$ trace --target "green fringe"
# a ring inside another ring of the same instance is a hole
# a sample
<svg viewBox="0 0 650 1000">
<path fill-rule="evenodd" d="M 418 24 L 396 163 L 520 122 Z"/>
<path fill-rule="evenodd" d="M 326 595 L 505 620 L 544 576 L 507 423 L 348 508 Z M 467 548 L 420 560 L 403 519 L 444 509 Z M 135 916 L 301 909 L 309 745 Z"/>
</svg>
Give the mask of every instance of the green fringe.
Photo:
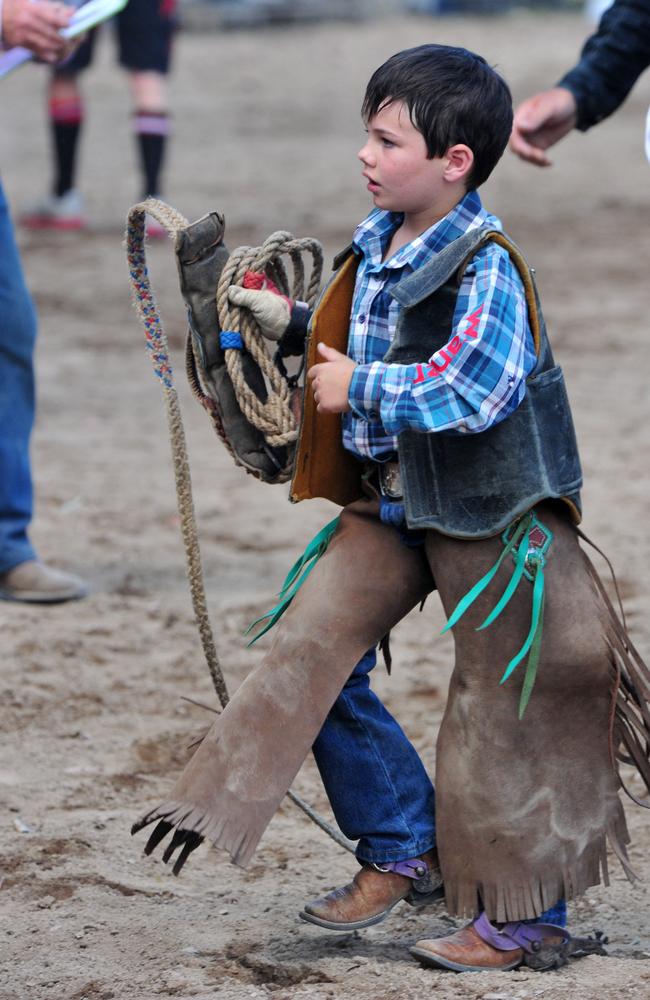
<svg viewBox="0 0 650 1000">
<path fill-rule="evenodd" d="M 279 595 L 279 600 L 275 607 L 258 618 L 245 631 L 246 636 L 259 624 L 266 621 L 266 625 L 249 641 L 248 646 L 252 646 L 258 639 L 273 627 L 289 606 L 298 591 L 315 565 L 327 549 L 338 525 L 339 515 L 330 522 L 310 541 L 301 557 L 294 563 L 286 577 Z"/>
<path fill-rule="evenodd" d="M 517 525 L 511 539 L 507 542 L 503 551 L 495 564 L 458 603 L 441 632 L 443 634 L 453 627 L 491 582 L 508 554 L 513 551 L 516 545 L 521 542 L 520 547 L 526 551 L 528 546 L 528 536 L 531 524 L 532 515 L 526 515 Z M 487 620 L 479 628 L 485 627 Z"/>
<path fill-rule="evenodd" d="M 541 643 L 543 627 L 544 607 L 544 594 L 542 594 L 538 623 L 532 643 L 526 667 L 526 671 L 521 693 L 519 707 L 519 719 L 522 719 L 528 704 L 532 691 L 535 682 L 541 649 Z"/>
<path fill-rule="evenodd" d="M 528 705 L 536 678 L 540 655 L 543 627 L 545 596 L 545 579 L 544 575 L 545 555 L 550 546 L 553 535 L 538 519 L 532 510 L 503 534 L 504 549 L 494 566 L 484 575 L 458 603 L 442 632 L 446 631 L 453 627 L 491 582 L 508 554 L 512 554 L 515 564 L 512 575 L 501 597 L 491 612 L 477 629 L 477 631 L 487 628 L 496 620 L 511 600 L 524 576 L 533 583 L 531 623 L 527 637 L 518 653 L 512 658 L 506 667 L 500 683 L 507 681 L 521 661 L 529 654 L 519 704 L 519 718 L 522 719 Z M 542 547 L 530 547 L 530 532 L 537 525 L 547 536 Z"/>
</svg>

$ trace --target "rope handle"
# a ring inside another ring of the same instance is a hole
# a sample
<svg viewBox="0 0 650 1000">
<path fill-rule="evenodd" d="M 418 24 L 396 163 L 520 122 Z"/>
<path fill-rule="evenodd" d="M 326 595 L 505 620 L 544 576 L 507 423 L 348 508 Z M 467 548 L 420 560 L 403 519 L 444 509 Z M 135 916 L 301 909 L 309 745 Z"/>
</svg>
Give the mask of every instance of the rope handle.
<svg viewBox="0 0 650 1000">
<path fill-rule="evenodd" d="M 144 328 L 146 345 L 155 373 L 166 389 L 174 389 L 173 371 L 169 358 L 169 347 L 162 325 L 152 289 L 146 261 L 145 238 L 145 218 L 148 213 L 165 228 L 171 238 L 175 240 L 177 234 L 189 225 L 188 220 L 173 208 L 156 199 L 150 198 L 130 208 L 127 218 L 126 249 L 134 302 Z"/>
</svg>

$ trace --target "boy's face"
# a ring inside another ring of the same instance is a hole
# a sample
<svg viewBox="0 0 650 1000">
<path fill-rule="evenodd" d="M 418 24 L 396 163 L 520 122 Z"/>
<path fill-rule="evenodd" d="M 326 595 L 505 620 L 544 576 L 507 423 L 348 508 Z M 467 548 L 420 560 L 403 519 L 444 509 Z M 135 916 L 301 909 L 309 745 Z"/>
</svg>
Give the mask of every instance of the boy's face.
<svg viewBox="0 0 650 1000">
<path fill-rule="evenodd" d="M 412 123 L 407 106 L 402 102 L 392 102 L 382 106 L 367 123 L 368 140 L 358 154 L 364 168 L 363 173 L 376 206 L 382 209 L 404 213 L 408 215 L 432 211 L 446 195 L 448 186 L 445 179 L 446 157 L 429 158 L 424 137 Z"/>
</svg>

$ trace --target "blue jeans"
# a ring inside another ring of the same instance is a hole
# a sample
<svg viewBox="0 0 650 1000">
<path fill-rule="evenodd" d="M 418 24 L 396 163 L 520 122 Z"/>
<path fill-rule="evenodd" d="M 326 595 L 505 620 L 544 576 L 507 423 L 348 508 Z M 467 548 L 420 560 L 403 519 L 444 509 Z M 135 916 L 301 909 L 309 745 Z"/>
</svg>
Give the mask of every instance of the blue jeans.
<svg viewBox="0 0 650 1000">
<path fill-rule="evenodd" d="M 0 574 L 36 556 L 26 534 L 33 513 L 33 496 L 29 452 L 29 442 L 35 414 L 35 395 L 33 357 L 36 335 L 36 318 L 33 304 L 26 286 L 6 200 L 0 183 Z"/>
<path fill-rule="evenodd" d="M 375 649 L 370 649 L 360 660 L 331 710 L 313 746 L 314 757 L 337 822 L 344 835 L 358 843 L 356 853 L 359 861 L 379 863 L 416 857 L 436 845 L 434 788 L 416 751 L 399 725 L 371 689 L 369 675 L 377 661 Z M 566 903 L 561 900 L 533 922 L 553 923 L 563 927 L 566 923 Z"/>
<path fill-rule="evenodd" d="M 358 663 L 330 712 L 313 746 L 314 756 L 339 827 L 349 839 L 358 841 L 357 856 L 360 860 L 375 863 L 405 859 L 417 856 L 435 846 L 435 798 L 433 786 L 416 751 L 398 724 L 371 689 L 369 674 L 376 664 L 376 652 L 371 648 Z"/>
</svg>

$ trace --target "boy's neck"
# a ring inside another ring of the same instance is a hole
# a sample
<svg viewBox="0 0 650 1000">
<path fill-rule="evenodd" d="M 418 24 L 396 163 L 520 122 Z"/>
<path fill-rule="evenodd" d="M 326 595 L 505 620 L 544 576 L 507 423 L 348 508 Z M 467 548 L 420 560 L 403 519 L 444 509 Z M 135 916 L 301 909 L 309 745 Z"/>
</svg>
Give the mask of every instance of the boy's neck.
<svg viewBox="0 0 650 1000">
<path fill-rule="evenodd" d="M 417 238 L 446 216 L 462 199 L 467 192 L 463 190 L 452 195 L 443 203 L 439 203 L 417 213 L 404 213 L 403 221 L 393 235 L 383 259 L 387 260 L 403 247 Z"/>
</svg>

